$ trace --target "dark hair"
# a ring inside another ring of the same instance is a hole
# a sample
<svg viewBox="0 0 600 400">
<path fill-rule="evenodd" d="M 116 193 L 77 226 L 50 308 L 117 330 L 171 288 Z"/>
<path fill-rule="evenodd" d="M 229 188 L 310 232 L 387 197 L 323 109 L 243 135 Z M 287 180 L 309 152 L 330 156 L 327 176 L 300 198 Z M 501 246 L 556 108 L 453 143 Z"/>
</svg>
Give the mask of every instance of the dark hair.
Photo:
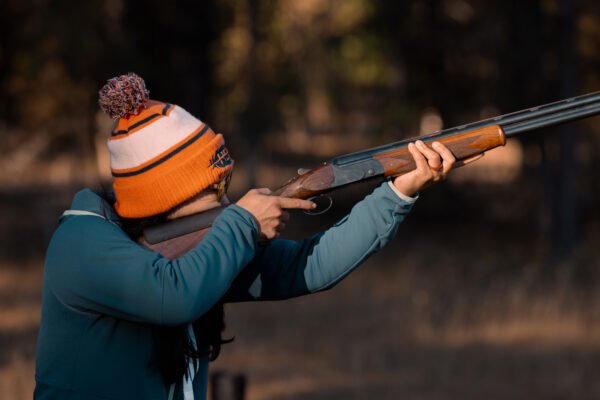
<svg viewBox="0 0 600 400">
<path fill-rule="evenodd" d="M 199 359 L 208 356 L 209 360 L 213 361 L 219 356 L 222 345 L 233 341 L 233 339 L 223 339 L 222 334 L 225 328 L 223 303 L 219 302 L 192 324 L 198 350 L 195 350 L 187 331 L 187 325 L 171 327 L 167 326 L 155 326 L 155 346 L 157 367 L 167 385 L 178 381 L 188 374 L 189 359 L 193 359 L 197 369 Z M 138 241 L 145 228 L 157 224 L 166 220 L 168 212 L 148 217 L 137 219 L 128 219 L 124 218 L 120 220 L 122 228 L 134 241 Z M 102 189 L 100 196 L 111 205 L 114 201 L 111 194 Z"/>
<path fill-rule="evenodd" d="M 224 320 L 224 308 L 222 303 L 218 303 L 192 324 L 198 350 L 195 350 L 187 332 L 187 326 L 168 327 L 164 326 L 156 326 L 155 346 L 157 357 L 158 368 L 164 380 L 168 384 L 181 380 L 188 372 L 189 360 L 193 358 L 195 369 L 199 359 L 208 356 L 210 361 L 214 361 L 219 356 L 222 344 L 230 343 L 233 339 L 226 340 L 222 338 L 222 333 L 225 327 Z"/>
</svg>

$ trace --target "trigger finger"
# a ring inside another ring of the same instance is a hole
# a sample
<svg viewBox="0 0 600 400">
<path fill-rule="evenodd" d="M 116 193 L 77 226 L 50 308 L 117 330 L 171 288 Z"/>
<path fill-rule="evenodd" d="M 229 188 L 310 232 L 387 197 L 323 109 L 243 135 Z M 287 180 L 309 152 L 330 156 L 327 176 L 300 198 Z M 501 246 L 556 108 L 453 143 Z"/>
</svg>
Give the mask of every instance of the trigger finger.
<svg viewBox="0 0 600 400">
<path fill-rule="evenodd" d="M 316 204 L 311 201 L 302 199 L 293 198 L 279 197 L 278 200 L 280 207 L 286 209 L 300 209 L 311 210 L 316 208 Z"/>
</svg>

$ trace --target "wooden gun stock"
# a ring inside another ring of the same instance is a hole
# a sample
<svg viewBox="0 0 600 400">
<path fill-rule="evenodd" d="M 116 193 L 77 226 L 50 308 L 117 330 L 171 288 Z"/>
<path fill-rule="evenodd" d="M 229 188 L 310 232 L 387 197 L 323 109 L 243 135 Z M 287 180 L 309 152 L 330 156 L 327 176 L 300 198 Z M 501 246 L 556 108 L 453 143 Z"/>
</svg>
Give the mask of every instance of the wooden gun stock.
<svg viewBox="0 0 600 400">
<path fill-rule="evenodd" d="M 441 138 L 438 141 L 446 146 L 453 154 L 457 160 L 463 160 L 473 156 L 478 155 L 497 147 L 505 145 L 506 141 L 506 137 L 501 127 L 496 125 L 479 129 L 453 136 Z M 385 177 L 402 175 L 416 168 L 413 158 L 409 152 L 407 146 L 398 149 L 382 153 L 372 157 L 382 165 Z M 436 139 L 434 138 L 425 140 L 425 144 L 433 143 Z"/>
<path fill-rule="evenodd" d="M 198 244 L 208 232 L 213 222 L 221 213 L 225 207 L 218 207 L 204 212 L 186 216 L 165 222 L 146 228 L 143 233 L 138 242 L 147 248 L 159 253 L 168 258 L 174 259 L 181 256 L 186 253 Z"/>
</svg>

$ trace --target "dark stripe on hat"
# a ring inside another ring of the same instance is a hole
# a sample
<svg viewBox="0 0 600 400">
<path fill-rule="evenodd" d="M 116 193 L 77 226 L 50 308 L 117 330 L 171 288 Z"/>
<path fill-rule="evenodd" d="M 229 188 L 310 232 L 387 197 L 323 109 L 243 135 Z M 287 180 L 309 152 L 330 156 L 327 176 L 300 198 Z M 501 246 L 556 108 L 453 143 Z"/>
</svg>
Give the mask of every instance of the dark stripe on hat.
<svg viewBox="0 0 600 400">
<path fill-rule="evenodd" d="M 141 174 L 161 164 L 174 156 L 183 150 L 188 147 L 200 138 L 209 129 L 209 126 L 205 124 L 204 128 L 200 132 L 195 135 L 189 140 L 173 151 L 160 159 L 138 170 L 129 172 L 122 173 L 112 172 L 112 177 L 129 177 Z"/>
<path fill-rule="evenodd" d="M 136 123 L 132 125 L 126 130 L 122 130 L 114 132 L 113 132 L 111 136 L 116 136 L 124 134 L 126 134 L 131 130 L 135 129 L 141 125 L 146 123 L 152 120 L 157 117 L 164 115 L 166 115 L 164 113 L 160 114 L 159 113 L 155 113 Z"/>
<path fill-rule="evenodd" d="M 167 115 L 167 113 L 172 106 L 171 104 L 167 103 L 166 102 L 165 106 L 162 111 L 162 115 L 165 116 Z"/>
</svg>

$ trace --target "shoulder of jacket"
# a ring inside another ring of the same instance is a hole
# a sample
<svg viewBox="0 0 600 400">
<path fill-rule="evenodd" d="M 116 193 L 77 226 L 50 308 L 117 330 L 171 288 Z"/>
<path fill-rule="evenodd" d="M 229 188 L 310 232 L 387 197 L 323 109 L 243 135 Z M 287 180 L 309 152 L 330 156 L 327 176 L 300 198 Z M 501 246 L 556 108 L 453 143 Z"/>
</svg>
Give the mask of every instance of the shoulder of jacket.
<svg viewBox="0 0 600 400">
<path fill-rule="evenodd" d="M 81 210 L 74 210 L 71 209 L 64 211 L 60 218 L 61 219 L 62 219 L 69 216 L 92 216 L 101 218 L 107 220 L 105 216 L 98 213 L 89 211 Z"/>
<path fill-rule="evenodd" d="M 73 235 L 78 236 L 83 240 L 89 237 L 97 239 L 99 237 L 96 233 L 104 232 L 101 236 L 111 233 L 117 234 L 118 231 L 125 235 L 120 226 L 101 214 L 89 211 L 79 210 L 66 210 L 59 219 L 60 223 L 54 235 L 60 237 L 67 237 L 72 241 Z"/>
</svg>

